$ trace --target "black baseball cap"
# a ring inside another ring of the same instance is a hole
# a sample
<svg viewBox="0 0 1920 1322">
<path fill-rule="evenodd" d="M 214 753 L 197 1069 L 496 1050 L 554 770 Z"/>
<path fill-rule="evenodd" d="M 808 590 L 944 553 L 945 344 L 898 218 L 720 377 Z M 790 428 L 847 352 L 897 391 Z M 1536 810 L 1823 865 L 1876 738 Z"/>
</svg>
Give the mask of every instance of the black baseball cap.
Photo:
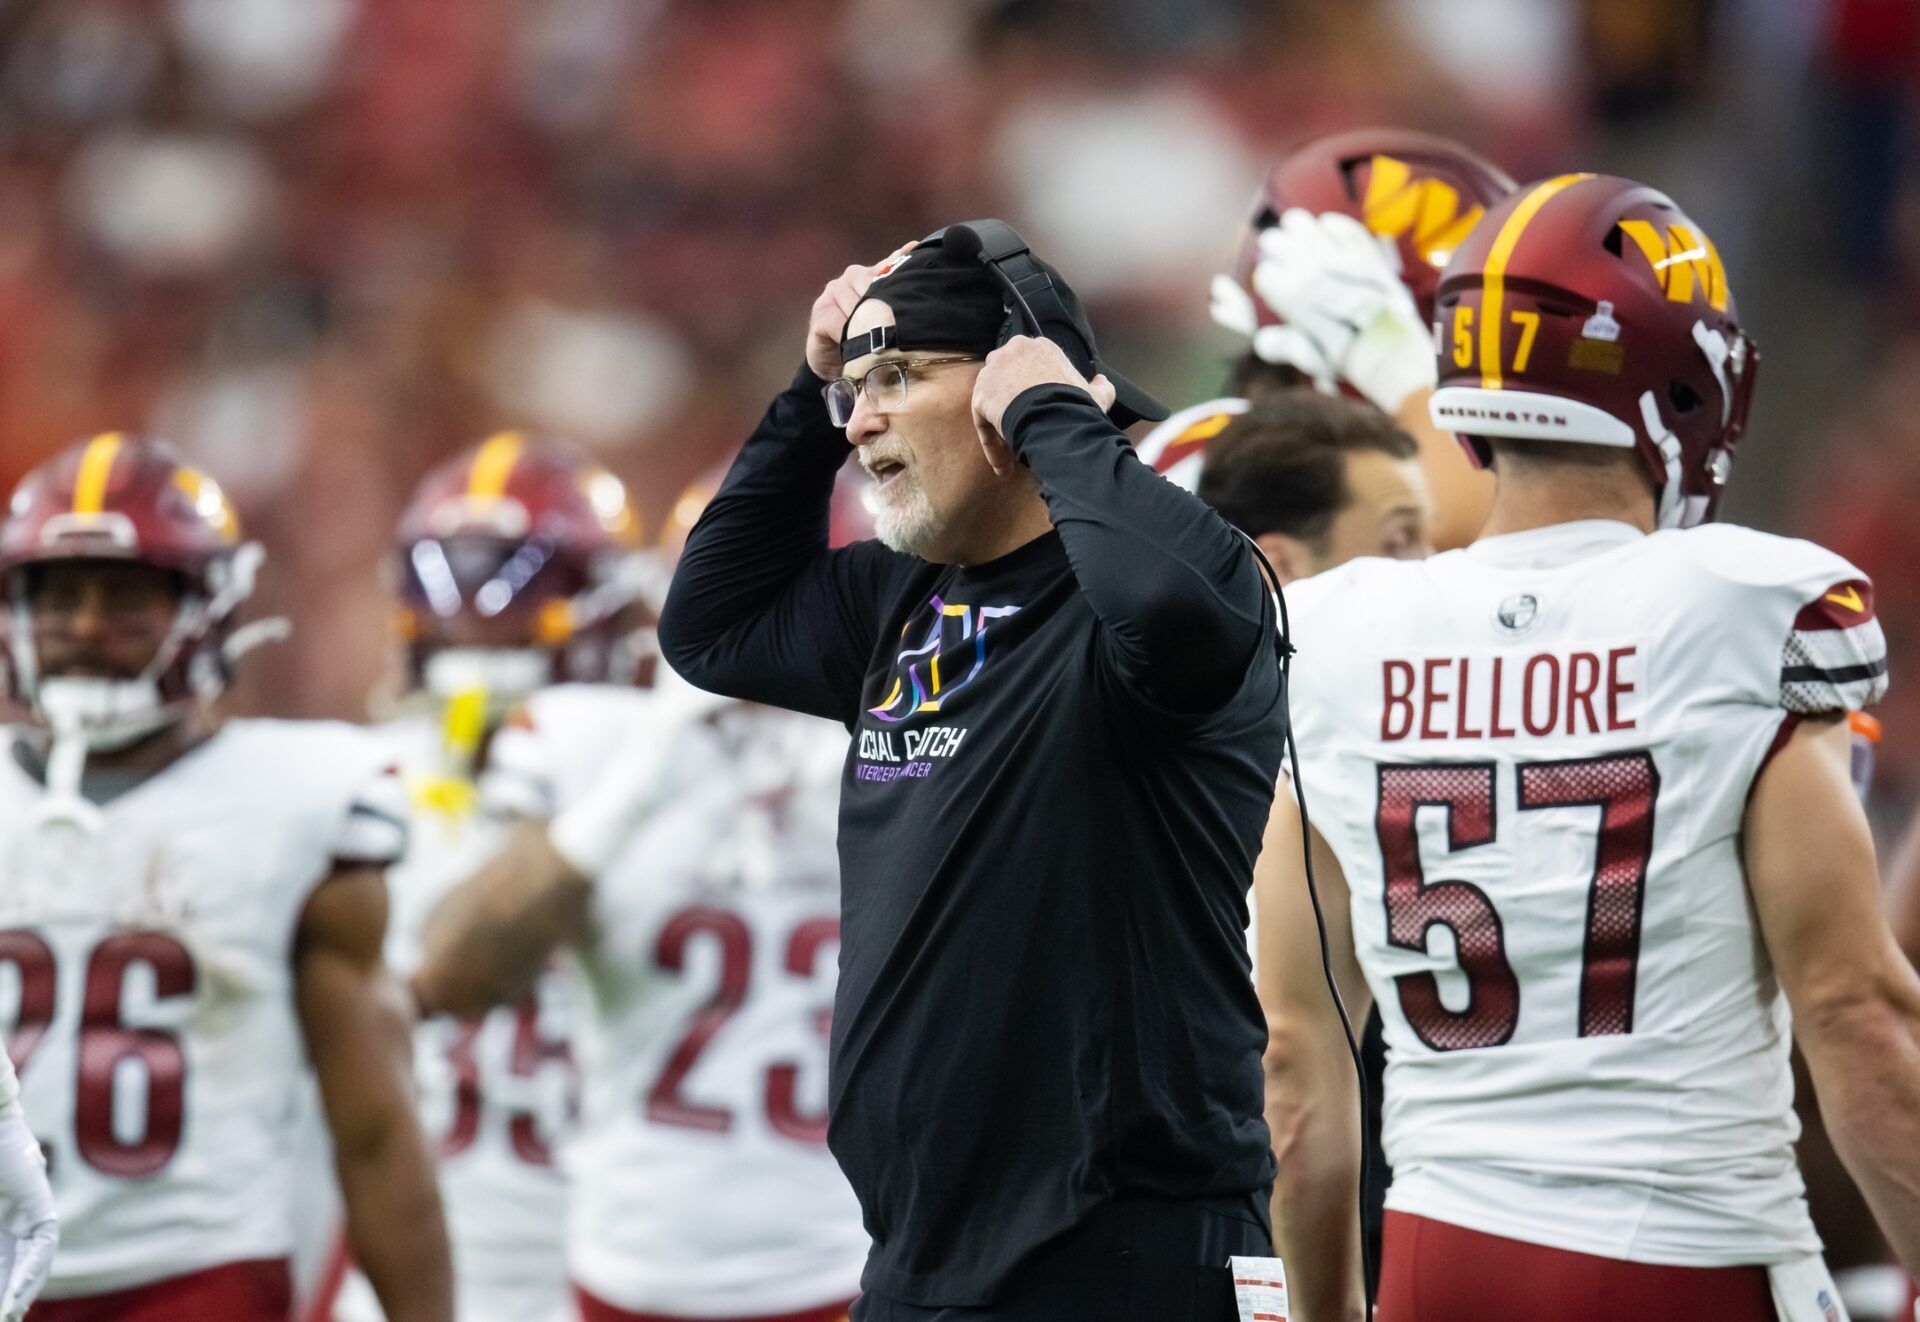
<svg viewBox="0 0 1920 1322">
<path fill-rule="evenodd" d="M 843 362 L 886 350 L 936 350 L 985 355 L 1016 333 L 1033 333 L 1009 288 L 996 278 L 982 256 L 982 245 L 975 227 L 995 226 L 1021 248 L 1017 257 L 1037 269 L 1020 282 L 1021 292 L 1039 320 L 1042 333 L 1060 347 L 1083 377 L 1105 374 L 1117 393 L 1109 415 L 1119 426 L 1167 418 L 1169 410 L 1100 359 L 1091 327 L 1076 295 L 1053 267 L 1028 253 L 1009 227 L 993 220 L 948 227 L 926 238 L 911 252 L 882 265 L 863 299 L 883 300 L 894 313 L 895 322 L 850 339 L 842 329 Z"/>
</svg>

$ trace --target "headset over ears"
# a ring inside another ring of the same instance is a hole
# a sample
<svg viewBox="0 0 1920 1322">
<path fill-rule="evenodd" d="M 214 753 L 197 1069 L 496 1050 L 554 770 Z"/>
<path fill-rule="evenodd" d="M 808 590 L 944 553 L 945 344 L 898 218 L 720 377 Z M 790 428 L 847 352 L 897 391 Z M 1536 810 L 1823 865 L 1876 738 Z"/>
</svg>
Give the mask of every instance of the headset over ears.
<svg viewBox="0 0 1920 1322">
<path fill-rule="evenodd" d="M 997 344 L 1004 344 L 1015 335 L 1023 333 L 1050 339 L 1059 346 L 1082 374 L 1091 377 L 1096 371 L 1092 348 L 1062 297 L 1054 277 L 1035 260 L 1027 243 L 1009 224 L 997 219 L 984 219 L 949 226 L 931 238 L 959 258 L 977 257 L 1006 292 L 1008 316 L 998 332 Z"/>
<path fill-rule="evenodd" d="M 1048 339 L 1058 346 L 1084 379 L 1105 376 L 1115 390 L 1115 401 L 1107 413 L 1121 428 L 1140 421 L 1157 421 L 1168 417 L 1168 408 L 1099 358 L 1091 327 L 1076 295 L 1055 270 L 1034 256 L 1028 244 L 1010 225 L 994 218 L 952 225 L 928 237 L 922 244 L 940 246 L 960 262 L 976 257 L 1002 291 L 1006 318 L 997 331 L 996 348 L 1021 332 Z"/>
</svg>

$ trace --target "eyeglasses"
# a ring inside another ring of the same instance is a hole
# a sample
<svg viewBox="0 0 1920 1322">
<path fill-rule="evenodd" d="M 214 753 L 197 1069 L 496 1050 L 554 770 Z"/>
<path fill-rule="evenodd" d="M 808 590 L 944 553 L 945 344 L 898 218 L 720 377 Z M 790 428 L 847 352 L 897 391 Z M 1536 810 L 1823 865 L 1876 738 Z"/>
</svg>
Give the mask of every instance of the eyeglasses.
<svg viewBox="0 0 1920 1322">
<path fill-rule="evenodd" d="M 959 355 L 911 360 L 902 359 L 883 362 L 870 369 L 859 382 L 845 376 L 828 382 L 821 390 L 833 425 L 844 428 L 849 424 L 862 391 L 866 392 L 871 408 L 880 413 L 895 412 L 905 407 L 908 397 L 908 380 L 913 370 L 928 366 L 981 360 L 978 355 Z"/>
</svg>

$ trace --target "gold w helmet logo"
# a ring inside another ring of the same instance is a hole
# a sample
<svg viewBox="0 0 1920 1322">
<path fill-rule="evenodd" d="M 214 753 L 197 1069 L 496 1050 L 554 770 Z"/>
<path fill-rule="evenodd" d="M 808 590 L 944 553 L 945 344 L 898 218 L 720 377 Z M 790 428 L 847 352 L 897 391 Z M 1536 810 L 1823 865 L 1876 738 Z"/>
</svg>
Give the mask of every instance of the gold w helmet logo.
<svg viewBox="0 0 1920 1322">
<path fill-rule="evenodd" d="M 1432 265 L 1442 268 L 1485 211 L 1477 204 L 1462 212 L 1460 194 L 1453 186 L 1434 178 L 1414 180 L 1409 165 L 1391 156 L 1376 155 L 1372 158 L 1368 184 L 1362 205 L 1363 221 L 1374 234 L 1395 239 L 1408 237 L 1416 250 Z"/>
<path fill-rule="evenodd" d="M 1729 301 L 1725 270 L 1715 247 L 1705 233 L 1683 223 L 1669 223 L 1663 236 L 1651 221 L 1636 218 L 1619 221 L 1621 229 L 1645 256 L 1670 301 L 1688 303 L 1700 292 L 1714 310 L 1724 312 Z"/>
</svg>

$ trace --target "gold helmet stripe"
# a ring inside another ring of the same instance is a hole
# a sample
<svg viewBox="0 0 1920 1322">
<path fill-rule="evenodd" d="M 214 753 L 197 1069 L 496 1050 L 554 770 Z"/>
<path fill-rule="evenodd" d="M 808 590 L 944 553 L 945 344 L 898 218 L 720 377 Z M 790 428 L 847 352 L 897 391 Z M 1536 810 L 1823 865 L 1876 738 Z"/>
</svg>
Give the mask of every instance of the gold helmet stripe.
<svg viewBox="0 0 1920 1322">
<path fill-rule="evenodd" d="M 88 515 L 101 513 L 104 509 L 106 489 L 113 465 L 123 443 L 123 432 L 110 432 L 95 436 L 87 444 L 79 465 L 75 483 L 72 513 Z"/>
<path fill-rule="evenodd" d="M 523 436 L 514 430 L 495 434 L 482 444 L 470 466 L 467 494 L 470 499 L 496 499 L 504 495 L 508 480 L 524 449 Z"/>
<path fill-rule="evenodd" d="M 173 478 L 174 485 L 187 496 L 199 514 L 217 527 L 221 534 L 229 540 L 238 540 L 239 528 L 237 515 L 221 489 L 212 479 L 194 469 L 182 466 L 176 469 Z"/>
<path fill-rule="evenodd" d="M 1479 312 L 1480 357 L 1483 388 L 1503 389 L 1500 347 L 1503 313 L 1505 270 L 1523 231 L 1549 200 L 1571 185 L 1594 176 L 1589 173 L 1574 173 L 1553 178 L 1535 186 L 1506 218 L 1491 245 L 1483 273 L 1483 286 Z"/>
</svg>

